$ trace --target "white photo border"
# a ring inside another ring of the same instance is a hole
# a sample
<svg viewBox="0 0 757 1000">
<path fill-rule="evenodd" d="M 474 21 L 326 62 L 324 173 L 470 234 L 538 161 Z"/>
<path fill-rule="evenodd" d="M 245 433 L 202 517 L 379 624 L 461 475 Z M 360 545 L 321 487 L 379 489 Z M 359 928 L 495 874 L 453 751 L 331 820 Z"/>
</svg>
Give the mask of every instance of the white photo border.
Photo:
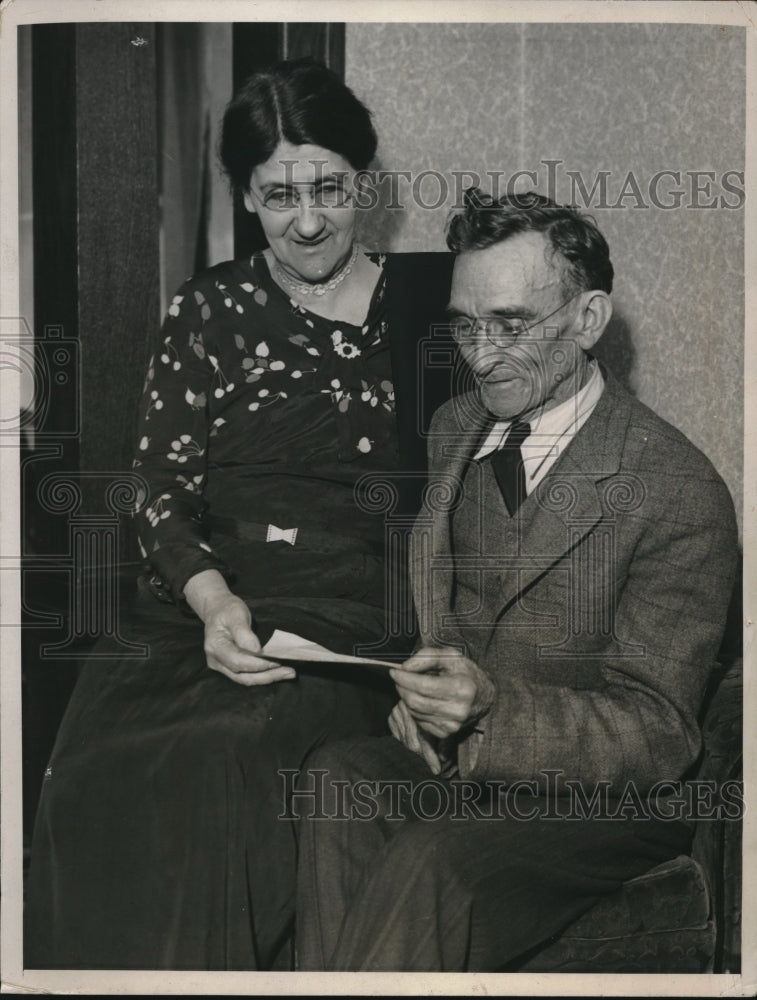
<svg viewBox="0 0 757 1000">
<path fill-rule="evenodd" d="M 757 769 L 755 739 L 745 740 L 744 898 L 741 975 L 611 975 L 511 973 L 507 974 L 394 974 L 266 972 L 136 972 L 76 970 L 23 970 L 22 920 L 21 645 L 18 628 L 0 628 L 2 667 L 0 672 L 2 831 L 1 847 L 2 879 L 0 962 L 3 993 L 45 992 L 90 994 L 331 995 L 568 995 L 749 996 L 757 991 L 757 911 L 754 906 L 757 848 L 757 824 L 750 808 Z M 449 2 L 389 0 L 306 0 L 214 0 L 130 0 L 5 0 L 0 6 L 0 61 L 3 99 L 0 103 L 0 297 L 2 316 L 19 316 L 19 262 L 17 148 L 17 25 L 38 23 L 129 21 L 250 21 L 413 22 L 670 23 L 737 26 L 746 28 L 746 122 L 757 122 L 757 16 L 754 9 L 735 0 L 651 2 L 643 0 L 545 0 L 539 4 L 520 2 Z M 754 128 L 746 134 L 745 271 L 745 491 L 744 516 L 745 719 L 757 705 L 754 640 L 757 582 L 754 554 L 757 548 L 757 372 L 753 357 L 757 341 L 757 141 Z M 13 447 L 1 447 L 2 515 L 0 522 L 0 555 L 17 550 L 20 525 L 18 465 Z M 0 573 L 0 604 L 3 622 L 20 620 L 20 581 L 17 574 Z M 17 412 L 19 380 L 3 372 L 3 412 Z"/>
</svg>

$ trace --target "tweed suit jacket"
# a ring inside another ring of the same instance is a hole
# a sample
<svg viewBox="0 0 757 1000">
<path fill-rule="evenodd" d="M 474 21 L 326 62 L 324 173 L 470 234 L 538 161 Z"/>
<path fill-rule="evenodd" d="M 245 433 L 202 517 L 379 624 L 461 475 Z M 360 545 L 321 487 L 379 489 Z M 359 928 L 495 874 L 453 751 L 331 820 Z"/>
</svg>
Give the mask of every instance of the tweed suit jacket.
<svg viewBox="0 0 757 1000">
<path fill-rule="evenodd" d="M 737 561 L 737 532 L 732 500 L 725 485 L 707 458 L 679 432 L 626 392 L 607 371 L 606 384 L 596 408 L 540 484 L 511 519 L 504 508 L 499 518 L 487 515 L 488 533 L 481 533 L 477 551 L 457 549 L 451 523 L 464 489 L 463 479 L 480 442 L 488 418 L 473 394 L 445 402 L 435 415 L 429 431 L 429 486 L 413 532 L 411 575 L 422 640 L 429 646 L 454 645 L 469 654 L 495 683 L 495 705 L 457 747 L 461 775 L 477 780 L 537 780 L 543 785 L 543 771 L 555 769 L 584 785 L 607 781 L 620 795 L 629 781 L 646 791 L 658 781 L 680 779 L 700 752 L 699 710 L 721 639 Z M 487 580 L 490 598 L 477 615 L 457 608 L 459 575 L 462 571 Z M 496 580 L 495 601 L 491 600 L 492 579 Z"/>
</svg>

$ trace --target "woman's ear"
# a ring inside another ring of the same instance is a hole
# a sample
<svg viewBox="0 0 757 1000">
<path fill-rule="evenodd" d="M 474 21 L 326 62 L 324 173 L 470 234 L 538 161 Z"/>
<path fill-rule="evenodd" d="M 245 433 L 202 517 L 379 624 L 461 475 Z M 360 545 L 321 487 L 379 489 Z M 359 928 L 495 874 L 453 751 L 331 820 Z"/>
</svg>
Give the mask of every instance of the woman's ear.
<svg viewBox="0 0 757 1000">
<path fill-rule="evenodd" d="M 607 326 L 612 315 L 612 304 L 608 294 L 599 290 L 594 290 L 586 294 L 583 305 L 583 310 L 579 318 L 581 324 L 575 339 L 579 346 L 586 351 L 591 349 L 599 339 Z"/>
<path fill-rule="evenodd" d="M 248 188 L 244 193 L 243 198 L 244 204 L 247 211 L 251 213 L 256 214 L 256 210 L 252 196 L 251 190 Z"/>
</svg>

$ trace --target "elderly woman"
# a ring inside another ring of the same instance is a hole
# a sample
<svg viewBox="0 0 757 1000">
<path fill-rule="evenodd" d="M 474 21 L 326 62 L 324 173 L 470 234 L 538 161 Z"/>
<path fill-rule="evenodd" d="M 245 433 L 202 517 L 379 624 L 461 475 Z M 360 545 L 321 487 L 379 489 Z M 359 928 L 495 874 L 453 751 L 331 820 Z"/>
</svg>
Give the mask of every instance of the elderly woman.
<svg viewBox="0 0 757 1000">
<path fill-rule="evenodd" d="M 369 112 L 332 72 L 304 60 L 253 75 L 226 110 L 221 147 L 222 164 L 249 211 L 257 216 L 269 246 L 259 255 L 218 265 L 186 282 L 173 298 L 147 370 L 135 463 L 149 490 L 138 515 L 140 544 L 149 565 L 128 635 L 150 647 L 147 660 L 94 660 L 84 668 L 61 728 L 45 782 L 35 830 L 27 902 L 26 963 L 28 967 L 226 969 L 284 967 L 294 914 L 295 832 L 286 818 L 281 769 L 298 769 L 311 748 L 331 738 L 373 733 L 384 726 L 391 703 L 386 688 L 366 671 L 299 670 L 261 655 L 261 647 L 275 627 L 299 634 L 340 652 L 383 639 L 386 627 L 383 520 L 356 504 L 354 486 L 364 473 L 398 468 L 398 440 L 386 315 L 384 259 L 363 253 L 355 241 L 355 174 L 370 163 L 377 144 Z"/>
</svg>

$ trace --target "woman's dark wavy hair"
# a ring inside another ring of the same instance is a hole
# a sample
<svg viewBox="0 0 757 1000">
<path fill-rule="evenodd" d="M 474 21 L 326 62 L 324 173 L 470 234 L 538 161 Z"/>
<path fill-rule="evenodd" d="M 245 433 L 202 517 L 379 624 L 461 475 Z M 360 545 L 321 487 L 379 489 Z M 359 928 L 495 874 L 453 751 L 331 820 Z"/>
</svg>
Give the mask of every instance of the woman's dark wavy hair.
<svg viewBox="0 0 757 1000">
<path fill-rule="evenodd" d="M 530 231 L 544 233 L 549 240 L 553 251 L 559 253 L 567 263 L 568 291 L 587 290 L 600 290 L 611 293 L 614 271 L 610 258 L 608 244 L 592 218 L 581 213 L 575 207 L 559 205 L 549 198 L 533 192 L 513 193 L 494 199 L 474 186 L 463 193 L 463 210 L 450 219 L 447 230 L 447 246 L 457 253 L 490 247 L 518 233 Z"/>
<path fill-rule="evenodd" d="M 355 170 L 365 169 L 376 154 L 377 139 L 370 113 L 339 77 L 324 65 L 309 58 L 282 62 L 253 74 L 237 92 L 225 111 L 219 148 L 220 160 L 233 188 L 241 193 L 248 190 L 252 170 L 271 156 L 279 142 L 284 139 L 295 145 L 308 144 L 317 145 L 342 155 Z"/>
</svg>

